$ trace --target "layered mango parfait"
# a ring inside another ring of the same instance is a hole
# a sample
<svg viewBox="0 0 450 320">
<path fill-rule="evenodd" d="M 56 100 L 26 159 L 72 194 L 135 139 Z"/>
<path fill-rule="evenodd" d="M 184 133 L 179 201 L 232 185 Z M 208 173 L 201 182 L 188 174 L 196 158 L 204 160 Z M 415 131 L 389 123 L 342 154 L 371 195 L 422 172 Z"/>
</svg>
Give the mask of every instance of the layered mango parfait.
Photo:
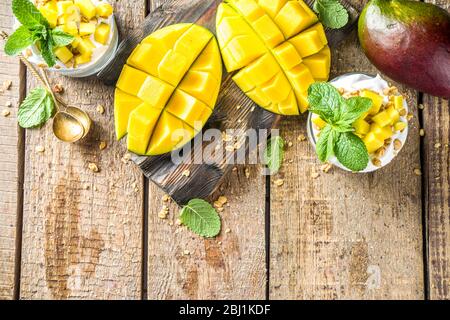
<svg viewBox="0 0 450 320">
<path fill-rule="evenodd" d="M 374 77 L 368 75 L 355 73 L 341 76 L 330 82 L 335 87 L 344 98 L 359 97 L 369 98 L 372 102 L 372 107 L 353 123 L 354 133 L 361 138 L 365 145 L 369 154 L 370 160 L 367 168 L 361 172 L 369 172 L 374 171 L 390 163 L 402 148 L 405 144 L 408 132 L 408 120 L 412 117 L 408 112 L 408 108 L 405 97 L 401 95 L 396 87 L 391 86 L 378 75 Z M 315 114 L 310 114 L 308 129 L 308 133 L 314 145 L 315 145 L 322 129 L 326 126 L 326 122 Z M 337 160 L 336 158 L 332 158 L 330 162 L 340 167 L 346 169 Z"/>
<path fill-rule="evenodd" d="M 113 15 L 113 8 L 111 4 L 104 0 L 36 0 L 35 5 L 46 19 L 52 29 L 59 29 L 75 37 L 71 44 L 53 49 L 57 59 L 57 63 L 54 68 L 67 75 L 75 76 L 86 76 L 96 73 L 109 59 L 116 49 L 118 40 L 117 31 Z M 32 62 L 39 63 L 43 63 L 40 54 L 38 46 L 32 46 L 25 54 Z"/>
<path fill-rule="evenodd" d="M 169 26 L 161 29 L 148 36 L 137 46 L 128 59 L 116 84 L 114 108 L 116 136 L 120 139 L 127 135 L 127 149 L 135 154 L 148 156 L 164 154 L 181 147 L 191 140 L 204 126 L 214 109 L 219 92 L 222 78 L 222 65 L 219 48 L 214 36 L 208 29 L 194 24 L 184 23 Z"/>
<path fill-rule="evenodd" d="M 323 26 L 319 21 L 317 15 L 301 0 L 229 0 L 219 5 L 216 20 L 217 36 L 225 66 L 228 72 L 237 71 L 233 79 L 243 92 L 257 104 L 268 111 L 283 115 L 297 115 L 306 111 L 308 107 L 307 91 L 310 85 L 316 81 L 327 81 L 329 76 L 331 56 Z"/>
</svg>

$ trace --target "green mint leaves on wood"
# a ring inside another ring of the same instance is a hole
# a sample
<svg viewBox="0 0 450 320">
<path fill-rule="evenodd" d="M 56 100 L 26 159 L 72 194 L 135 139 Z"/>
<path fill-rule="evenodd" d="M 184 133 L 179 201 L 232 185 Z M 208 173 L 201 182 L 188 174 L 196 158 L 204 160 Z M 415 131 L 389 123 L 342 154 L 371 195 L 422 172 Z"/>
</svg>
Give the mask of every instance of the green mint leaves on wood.
<svg viewBox="0 0 450 320">
<path fill-rule="evenodd" d="M 349 20 L 349 16 L 347 11 L 343 5 L 337 0 L 316 0 L 313 5 L 313 9 L 318 15 L 320 20 L 323 24 L 325 26 L 332 29 L 338 29 L 343 27 L 347 24 Z"/>
<path fill-rule="evenodd" d="M 54 48 L 65 46 L 69 44 L 74 40 L 73 36 L 58 29 L 51 29 L 48 22 L 45 18 L 34 5 L 33 3 L 28 0 L 13 0 L 12 5 L 12 9 L 15 16 L 22 25 L 7 39 L 4 50 L 7 55 L 13 56 L 18 54 L 28 47 L 36 43 L 39 43 L 42 57 L 49 67 L 53 67 L 56 63 L 56 58 L 54 52 Z"/>
<path fill-rule="evenodd" d="M 367 149 L 361 139 L 353 133 L 354 130 L 352 124 L 372 107 L 372 100 L 362 97 L 354 97 L 346 99 L 341 96 L 335 87 L 328 83 L 322 82 L 313 83 L 309 88 L 308 93 L 309 111 L 316 114 L 328 124 L 321 131 L 316 146 L 316 152 L 320 161 L 325 162 L 329 160 L 332 156 L 336 156 L 339 162 L 347 168 L 353 171 L 360 171 L 366 168 L 369 161 L 369 157 Z"/>
<path fill-rule="evenodd" d="M 211 238 L 216 236 L 220 233 L 221 227 L 221 221 L 219 216 L 215 209 L 207 202 L 203 200 L 199 199 L 194 199 L 189 201 L 187 205 L 183 207 L 180 213 L 180 217 L 181 223 L 193 232 L 203 237 Z"/>
<path fill-rule="evenodd" d="M 269 139 L 264 153 L 264 157 L 265 163 L 269 170 L 271 174 L 277 173 L 281 167 L 284 157 L 284 148 L 285 144 L 283 139 L 279 136 L 274 136 Z"/>
<path fill-rule="evenodd" d="M 42 125 L 47 121 L 54 115 L 55 111 L 55 107 L 53 99 L 50 93 L 46 89 L 42 88 L 36 88 L 29 93 L 20 106 L 18 112 L 18 119 L 19 125 L 23 128 L 29 128 L 38 127 Z"/>
</svg>

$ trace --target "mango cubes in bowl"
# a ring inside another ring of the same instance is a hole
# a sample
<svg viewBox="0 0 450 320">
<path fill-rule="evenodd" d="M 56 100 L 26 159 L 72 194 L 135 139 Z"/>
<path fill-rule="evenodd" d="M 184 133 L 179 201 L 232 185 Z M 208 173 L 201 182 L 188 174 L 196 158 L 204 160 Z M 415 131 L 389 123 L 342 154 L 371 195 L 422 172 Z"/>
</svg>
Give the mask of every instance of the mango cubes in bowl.
<svg viewBox="0 0 450 320">
<path fill-rule="evenodd" d="M 192 139 L 202 128 L 212 113 L 219 93 L 222 75 L 222 65 L 219 48 L 213 35 L 209 30 L 194 24 L 177 24 L 160 29 L 146 38 L 137 46 L 128 59 L 116 85 L 114 109 L 116 134 L 119 140 L 127 134 L 127 141 L 128 150 L 139 155 L 160 155 L 179 148 Z"/>
<path fill-rule="evenodd" d="M 327 81 L 329 76 L 331 55 L 324 29 L 314 12 L 301 0 L 230 0 L 219 5 L 216 20 L 216 27 L 217 35 L 224 62 L 228 72 L 238 71 L 233 79 L 240 88 L 258 105 L 274 113 L 285 115 L 296 115 L 307 110 L 308 106 L 307 97 L 307 90 L 314 81 Z"/>
<path fill-rule="evenodd" d="M 54 52 L 59 61 L 67 67 L 78 67 L 93 61 L 94 56 L 100 56 L 103 47 L 109 44 L 111 36 L 111 17 L 113 13 L 113 8 L 108 2 L 99 0 L 51 0 L 47 1 L 36 1 L 37 7 L 49 23 L 51 28 L 59 29 L 74 36 L 75 40 L 68 46 L 56 48 Z"/>
</svg>

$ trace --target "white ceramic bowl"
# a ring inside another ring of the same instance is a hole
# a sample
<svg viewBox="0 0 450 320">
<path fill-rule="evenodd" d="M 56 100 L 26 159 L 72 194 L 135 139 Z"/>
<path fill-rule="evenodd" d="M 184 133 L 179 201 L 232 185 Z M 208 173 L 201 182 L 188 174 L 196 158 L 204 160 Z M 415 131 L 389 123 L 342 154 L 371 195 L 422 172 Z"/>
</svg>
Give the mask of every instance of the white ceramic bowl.
<svg viewBox="0 0 450 320">
<path fill-rule="evenodd" d="M 388 102 L 388 97 L 383 94 L 383 90 L 389 87 L 388 83 L 378 75 L 377 76 L 361 73 L 348 73 L 337 77 L 329 82 L 337 88 L 345 88 L 350 91 L 365 89 L 370 89 L 385 97 L 384 103 Z M 401 149 L 395 151 L 393 143 L 397 138 L 402 143 L 402 149 L 406 142 L 408 134 L 408 125 L 402 132 L 395 132 L 391 139 L 392 141 L 390 145 L 386 146 L 386 151 L 384 155 L 378 158 L 381 162 L 381 166 L 376 166 L 372 163 L 373 155 L 370 155 L 369 163 L 367 167 L 358 173 L 368 173 L 378 170 L 387 165 L 397 156 Z M 318 138 L 319 130 L 313 125 L 312 119 L 319 116 L 309 112 L 307 123 L 307 132 L 309 140 L 315 149 Z M 331 157 L 328 162 L 346 171 L 351 171 L 340 163 L 335 157 Z M 405 115 L 399 119 L 408 124 L 408 122 Z M 404 100 L 404 106 L 406 111 L 408 112 L 408 106 L 405 98 Z M 354 82 L 353 86 L 348 84 Z"/>
</svg>

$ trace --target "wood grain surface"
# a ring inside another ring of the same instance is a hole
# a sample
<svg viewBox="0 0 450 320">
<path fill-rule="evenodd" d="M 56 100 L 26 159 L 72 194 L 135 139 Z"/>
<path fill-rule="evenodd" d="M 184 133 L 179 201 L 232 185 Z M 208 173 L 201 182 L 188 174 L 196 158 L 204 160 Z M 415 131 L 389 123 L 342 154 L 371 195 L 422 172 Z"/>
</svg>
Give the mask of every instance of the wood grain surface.
<svg viewBox="0 0 450 320">
<path fill-rule="evenodd" d="M 148 209 L 148 299 L 264 299 L 266 277 L 264 228 L 265 222 L 265 181 L 256 166 L 234 170 L 223 184 L 213 199 L 221 195 L 227 197 L 228 203 L 221 214 L 223 228 L 220 236 L 213 240 L 201 239 L 176 224 L 180 209 L 175 203 L 168 204 L 161 201 L 164 193 L 151 183 L 149 188 Z M 169 219 L 159 219 L 158 214 L 164 205 L 168 205 L 170 209 Z M 151 8 L 156 8 L 166 1 L 151 1 Z"/>
<path fill-rule="evenodd" d="M 449 147 L 450 141 L 450 112 L 449 101 L 424 94 L 423 103 L 424 107 L 423 114 L 423 126 L 425 131 L 424 142 L 424 148 L 425 177 L 424 181 L 425 195 L 425 209 L 427 216 L 428 269 L 429 275 L 429 297 L 434 300 L 439 299 L 446 300 L 450 299 L 450 151 Z M 438 5 L 445 9 L 450 11 L 450 2 L 446 0 L 438 0 L 436 1 L 427 1 Z"/>
<path fill-rule="evenodd" d="M 23 153 L 23 132 L 17 124 L 17 106 L 21 99 L 23 94 L 25 81 L 24 70 L 17 59 L 6 56 L 3 52 L 3 45 L 1 45 L 0 60 L 0 113 L 0 148 L 2 155 L 0 159 L 0 299 L 12 299 L 17 288 L 15 278 L 19 258 L 17 248 L 20 244 L 21 213 L 22 209 Z M 7 0 L 0 3 L 0 29 L 10 33 L 12 29 L 13 20 L 11 10 L 11 0 Z M 11 86 L 7 91 L 3 87 L 4 81 L 11 81 Z M 6 117 L 3 112 L 9 112 Z"/>
<path fill-rule="evenodd" d="M 420 167 L 419 150 L 418 120 L 415 116 L 410 125 L 410 132 L 407 145 L 392 164 L 372 174 L 351 174 L 334 167 L 329 173 L 321 173 L 321 165 L 311 145 L 307 141 L 301 142 L 297 139 L 299 135 L 306 135 L 306 117 L 284 119 L 281 126 L 282 136 L 294 144 L 287 152 L 287 161 L 278 176 L 272 177 L 272 182 L 276 179 L 284 179 L 284 184 L 280 187 L 270 184 L 270 299 L 420 299 L 424 297 L 421 200 L 421 179 L 413 173 L 414 169 Z M 352 71 L 377 72 L 366 59 L 359 46 L 355 32 L 339 49 L 333 50 L 332 77 Z M 417 94 L 399 86 L 402 92 L 407 94 L 410 110 L 417 116 Z M 320 174 L 315 179 L 315 172 Z"/>
<path fill-rule="evenodd" d="M 138 169 L 130 163 L 121 162 L 125 148 L 115 141 L 113 119 L 113 89 L 102 85 L 93 79 L 76 80 L 52 75 L 53 83 L 61 83 L 65 89 L 64 99 L 86 110 L 95 123 L 93 131 L 86 140 L 78 144 L 67 144 L 57 141 L 52 134 L 50 123 L 42 130 L 28 130 L 26 137 L 26 154 L 24 204 L 24 219 L 22 257 L 21 298 L 29 299 L 42 298 L 69 299 L 91 298 L 100 299 L 139 299 L 141 294 L 143 187 L 143 179 Z M 125 32 L 137 27 L 145 15 L 146 1 L 122 1 L 113 3 L 119 24 Z M 95 163 L 100 170 L 97 174 L 88 169 L 88 163 Z M 101 114 L 95 109 L 98 104 L 104 105 L 105 113 Z M 99 141 L 106 141 L 108 147 L 104 150 L 99 149 Z M 45 147 L 45 153 L 34 152 L 37 145 Z M 28 85 L 29 89 L 37 84 L 29 77 Z"/>
</svg>

